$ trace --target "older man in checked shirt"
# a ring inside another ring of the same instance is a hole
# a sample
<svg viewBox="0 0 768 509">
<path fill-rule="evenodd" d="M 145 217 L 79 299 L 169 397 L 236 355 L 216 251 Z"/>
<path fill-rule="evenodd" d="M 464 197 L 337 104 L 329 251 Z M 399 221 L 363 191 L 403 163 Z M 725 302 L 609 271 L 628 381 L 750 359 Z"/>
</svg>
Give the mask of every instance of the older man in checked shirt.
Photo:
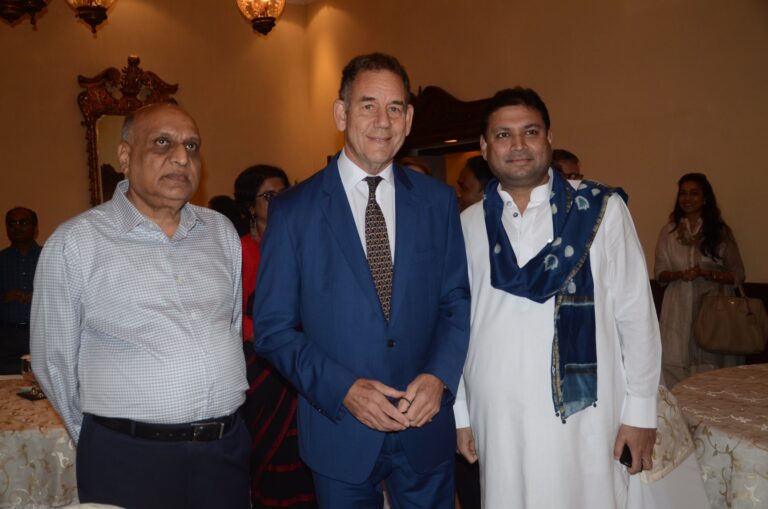
<svg viewBox="0 0 768 509">
<path fill-rule="evenodd" d="M 223 215 L 187 203 L 198 187 L 200 176 L 200 136 L 194 120 L 177 105 L 159 104 L 145 107 L 126 119 L 118 152 L 121 170 L 128 179 L 120 183 L 111 200 L 64 223 L 48 240 L 42 252 L 35 281 L 31 336 L 33 370 L 77 445 L 77 476 L 80 501 L 113 504 L 128 508 L 249 508 L 247 463 L 250 439 L 237 409 L 243 403 L 247 387 L 241 341 L 241 267 L 240 242 L 232 225 Z"/>
</svg>

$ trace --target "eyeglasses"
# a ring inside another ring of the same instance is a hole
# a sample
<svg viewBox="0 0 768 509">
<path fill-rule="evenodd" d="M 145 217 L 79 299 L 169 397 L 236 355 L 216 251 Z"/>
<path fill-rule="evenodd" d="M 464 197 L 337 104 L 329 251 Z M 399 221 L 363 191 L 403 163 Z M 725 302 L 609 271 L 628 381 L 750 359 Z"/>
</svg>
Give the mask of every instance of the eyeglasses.
<svg viewBox="0 0 768 509">
<path fill-rule="evenodd" d="M 34 220 L 30 219 L 21 219 L 17 220 L 8 220 L 7 223 L 10 226 L 26 226 L 35 224 Z"/>
<path fill-rule="evenodd" d="M 262 198 L 267 202 L 269 202 L 279 194 L 280 194 L 280 191 L 275 191 L 271 190 L 260 194 L 255 195 L 255 199 Z"/>
</svg>

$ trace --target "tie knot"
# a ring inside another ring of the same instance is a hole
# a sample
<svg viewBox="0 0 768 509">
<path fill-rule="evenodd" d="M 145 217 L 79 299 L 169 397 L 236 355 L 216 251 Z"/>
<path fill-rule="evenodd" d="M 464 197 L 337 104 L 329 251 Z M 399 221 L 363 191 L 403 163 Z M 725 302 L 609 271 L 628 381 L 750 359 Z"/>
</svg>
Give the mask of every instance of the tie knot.
<svg viewBox="0 0 768 509">
<path fill-rule="evenodd" d="M 367 182 L 367 183 L 369 187 L 369 193 L 373 194 L 375 191 L 379 183 L 383 180 L 382 177 L 378 176 L 370 176 L 363 179 Z"/>
</svg>

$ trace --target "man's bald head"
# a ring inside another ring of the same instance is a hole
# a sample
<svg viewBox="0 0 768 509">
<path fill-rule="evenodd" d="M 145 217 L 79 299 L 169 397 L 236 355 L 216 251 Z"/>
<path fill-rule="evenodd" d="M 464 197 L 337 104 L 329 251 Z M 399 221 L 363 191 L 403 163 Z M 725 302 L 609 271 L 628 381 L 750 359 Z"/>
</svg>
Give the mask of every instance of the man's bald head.
<svg viewBox="0 0 768 509">
<path fill-rule="evenodd" d="M 201 140 L 197 126 L 193 118 L 177 104 L 161 103 L 143 107 L 127 118 L 123 127 L 123 139 L 118 148 L 118 156 L 121 171 L 130 182 L 126 196 L 146 217 L 157 218 L 159 214 L 169 212 L 176 223 L 178 212 L 197 190 L 200 178 L 201 165 L 200 146 Z"/>
<path fill-rule="evenodd" d="M 127 115 L 124 120 L 121 132 L 121 140 L 130 143 L 133 135 L 133 128 L 137 121 L 150 114 L 164 108 L 172 108 L 182 112 L 191 118 L 191 115 L 174 100 L 167 101 L 149 104 L 142 107 Z"/>
</svg>

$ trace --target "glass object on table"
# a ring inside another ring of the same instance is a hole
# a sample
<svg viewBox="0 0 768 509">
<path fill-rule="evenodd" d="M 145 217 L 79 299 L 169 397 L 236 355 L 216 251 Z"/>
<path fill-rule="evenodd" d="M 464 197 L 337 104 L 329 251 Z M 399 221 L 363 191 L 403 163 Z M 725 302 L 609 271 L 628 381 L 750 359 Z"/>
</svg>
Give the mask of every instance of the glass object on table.
<svg viewBox="0 0 768 509">
<path fill-rule="evenodd" d="M 26 354 L 20 357 L 21 363 L 21 371 L 22 377 L 28 384 L 32 385 L 36 385 L 36 381 L 31 365 L 31 354 Z"/>
<path fill-rule="evenodd" d="M 28 389 L 21 392 L 19 395 L 31 400 L 36 400 L 45 398 L 45 395 L 37 382 L 31 366 L 31 354 L 26 354 L 21 357 L 21 372 L 23 380 L 29 385 Z"/>
</svg>

